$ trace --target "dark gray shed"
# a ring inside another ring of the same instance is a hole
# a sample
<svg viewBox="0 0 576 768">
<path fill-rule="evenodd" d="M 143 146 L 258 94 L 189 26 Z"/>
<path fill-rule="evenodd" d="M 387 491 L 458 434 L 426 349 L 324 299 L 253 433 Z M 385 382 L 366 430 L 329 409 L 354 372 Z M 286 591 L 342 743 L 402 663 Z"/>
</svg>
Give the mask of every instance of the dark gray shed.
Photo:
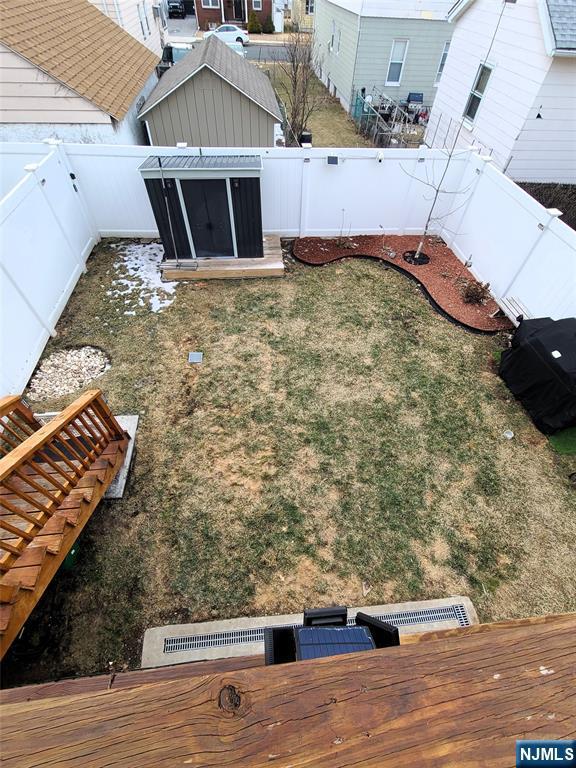
<svg viewBox="0 0 576 768">
<path fill-rule="evenodd" d="M 173 146 L 182 141 L 192 146 L 253 146 L 258 147 L 273 146 L 275 142 L 275 126 L 282 123 L 282 117 L 273 87 L 265 74 L 231 49 L 214 35 L 201 43 L 164 74 L 140 110 L 139 117 L 146 125 L 151 144 L 159 146 Z"/>
</svg>

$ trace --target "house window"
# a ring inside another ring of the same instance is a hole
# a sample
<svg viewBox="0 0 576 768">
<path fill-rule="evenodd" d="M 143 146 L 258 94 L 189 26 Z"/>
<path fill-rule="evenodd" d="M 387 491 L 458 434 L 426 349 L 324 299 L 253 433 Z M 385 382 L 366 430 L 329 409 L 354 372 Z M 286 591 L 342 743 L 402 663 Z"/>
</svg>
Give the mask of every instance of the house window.
<svg viewBox="0 0 576 768">
<path fill-rule="evenodd" d="M 253 0 L 252 5 L 254 11 L 261 11 L 262 9 L 262 0 Z"/>
<path fill-rule="evenodd" d="M 332 20 L 332 29 L 330 42 L 329 46 L 329 50 L 331 53 L 334 49 L 336 30 L 336 25 L 335 20 Z"/>
<path fill-rule="evenodd" d="M 310 15 L 314 14 L 314 6 L 315 0 L 306 0 L 305 5 L 305 11 L 306 15 Z"/>
<path fill-rule="evenodd" d="M 401 80 L 404 65 L 408 46 L 408 40 L 396 39 L 393 42 L 388 70 L 386 81 L 386 85 L 399 85 Z"/>
<path fill-rule="evenodd" d="M 203 8 L 219 8 L 220 4 L 219 0 L 202 0 L 201 4 Z"/>
<path fill-rule="evenodd" d="M 138 3 L 137 6 L 138 13 L 143 39 L 146 39 L 150 34 L 148 22 L 146 14 L 145 3 Z"/>
<path fill-rule="evenodd" d="M 479 69 L 474 82 L 474 85 L 469 96 L 464 113 L 464 117 L 470 121 L 473 122 L 476 116 L 478 109 L 486 88 L 491 72 L 490 68 L 484 65 L 480 65 Z"/>
<path fill-rule="evenodd" d="M 447 41 L 444 46 L 444 47 L 439 64 L 437 72 L 435 81 L 435 85 L 437 85 L 441 78 L 451 42 Z"/>
</svg>

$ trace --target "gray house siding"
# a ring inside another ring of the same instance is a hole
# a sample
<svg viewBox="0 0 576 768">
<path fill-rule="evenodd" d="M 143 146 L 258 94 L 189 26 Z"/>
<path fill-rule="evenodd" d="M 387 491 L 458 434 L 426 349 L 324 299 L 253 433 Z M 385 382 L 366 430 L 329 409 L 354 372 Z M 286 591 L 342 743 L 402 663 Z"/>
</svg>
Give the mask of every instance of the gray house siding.
<svg viewBox="0 0 576 768">
<path fill-rule="evenodd" d="M 350 108 L 354 92 L 364 87 L 369 95 L 374 87 L 397 101 L 405 100 L 410 92 L 423 92 L 424 103 L 429 106 L 433 103 L 436 93 L 435 81 L 445 43 L 451 40 L 453 28 L 447 21 L 436 20 L 381 17 L 361 17 L 326 0 L 316 0 L 315 25 L 315 43 L 319 59 L 318 73 L 325 85 L 329 85 L 331 94 L 336 87 L 336 94 L 346 109 Z M 407 39 L 409 44 L 399 86 L 385 86 L 393 39 Z M 335 32 L 335 47 L 330 51 L 330 44 L 333 28 Z"/>
<path fill-rule="evenodd" d="M 210 70 L 204 69 L 178 87 L 145 115 L 151 140 L 154 145 L 172 146 L 179 142 L 186 142 L 193 146 L 251 146 L 260 147 L 273 145 L 275 118 Z"/>
<path fill-rule="evenodd" d="M 321 79 L 329 89 L 332 95 L 336 88 L 336 95 L 347 109 L 352 89 L 358 37 L 358 16 L 325 0 L 319 0 L 315 7 L 315 43 L 319 62 L 318 73 Z M 330 46 L 334 21 L 335 43 L 332 51 Z"/>
<path fill-rule="evenodd" d="M 354 79 L 354 89 L 365 87 L 368 94 L 375 87 L 397 101 L 405 100 L 410 92 L 424 92 L 424 104 L 429 106 L 433 103 L 436 93 L 435 80 L 445 43 L 451 39 L 453 28 L 448 22 L 428 20 L 378 18 L 363 18 L 361 24 L 359 48 Z M 399 86 L 386 86 L 387 72 L 394 39 L 405 39 L 409 41 L 408 48 Z"/>
</svg>

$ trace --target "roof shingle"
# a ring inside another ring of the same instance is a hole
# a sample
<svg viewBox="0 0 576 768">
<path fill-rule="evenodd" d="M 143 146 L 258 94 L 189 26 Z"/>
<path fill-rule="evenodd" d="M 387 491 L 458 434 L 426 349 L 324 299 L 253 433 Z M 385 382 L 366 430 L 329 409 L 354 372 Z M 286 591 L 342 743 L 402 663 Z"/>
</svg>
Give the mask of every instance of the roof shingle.
<svg viewBox="0 0 576 768">
<path fill-rule="evenodd" d="M 254 65 L 248 62 L 215 36 L 211 35 L 204 41 L 198 44 L 183 58 L 166 72 L 151 93 L 140 111 L 142 115 L 162 100 L 182 83 L 204 66 L 208 66 L 253 101 L 281 121 L 282 117 L 273 88 L 267 76 Z"/>
<path fill-rule="evenodd" d="M 158 63 L 158 57 L 86 0 L 0 0 L 0 41 L 9 48 L 116 119 L 122 120 Z"/>
<path fill-rule="evenodd" d="M 557 49 L 576 51 L 576 0 L 547 0 L 547 4 L 552 28 L 555 39 Z"/>
</svg>

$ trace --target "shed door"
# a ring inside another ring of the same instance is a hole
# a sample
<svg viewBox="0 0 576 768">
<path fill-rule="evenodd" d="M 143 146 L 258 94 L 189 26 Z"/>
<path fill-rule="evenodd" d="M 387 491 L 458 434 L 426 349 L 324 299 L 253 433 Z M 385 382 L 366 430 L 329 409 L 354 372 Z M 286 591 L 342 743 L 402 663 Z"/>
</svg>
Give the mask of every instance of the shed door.
<svg viewBox="0 0 576 768">
<path fill-rule="evenodd" d="M 190 244 L 185 226 L 183 213 L 178 196 L 175 180 L 171 178 L 166 178 L 163 183 L 161 179 L 148 179 L 144 180 L 162 241 L 164 247 L 165 259 L 190 258 L 192 254 Z"/>
<path fill-rule="evenodd" d="M 216 257 L 235 258 L 226 179 L 200 179 L 198 180 L 181 180 L 181 188 L 195 251 L 197 258 Z"/>
</svg>

